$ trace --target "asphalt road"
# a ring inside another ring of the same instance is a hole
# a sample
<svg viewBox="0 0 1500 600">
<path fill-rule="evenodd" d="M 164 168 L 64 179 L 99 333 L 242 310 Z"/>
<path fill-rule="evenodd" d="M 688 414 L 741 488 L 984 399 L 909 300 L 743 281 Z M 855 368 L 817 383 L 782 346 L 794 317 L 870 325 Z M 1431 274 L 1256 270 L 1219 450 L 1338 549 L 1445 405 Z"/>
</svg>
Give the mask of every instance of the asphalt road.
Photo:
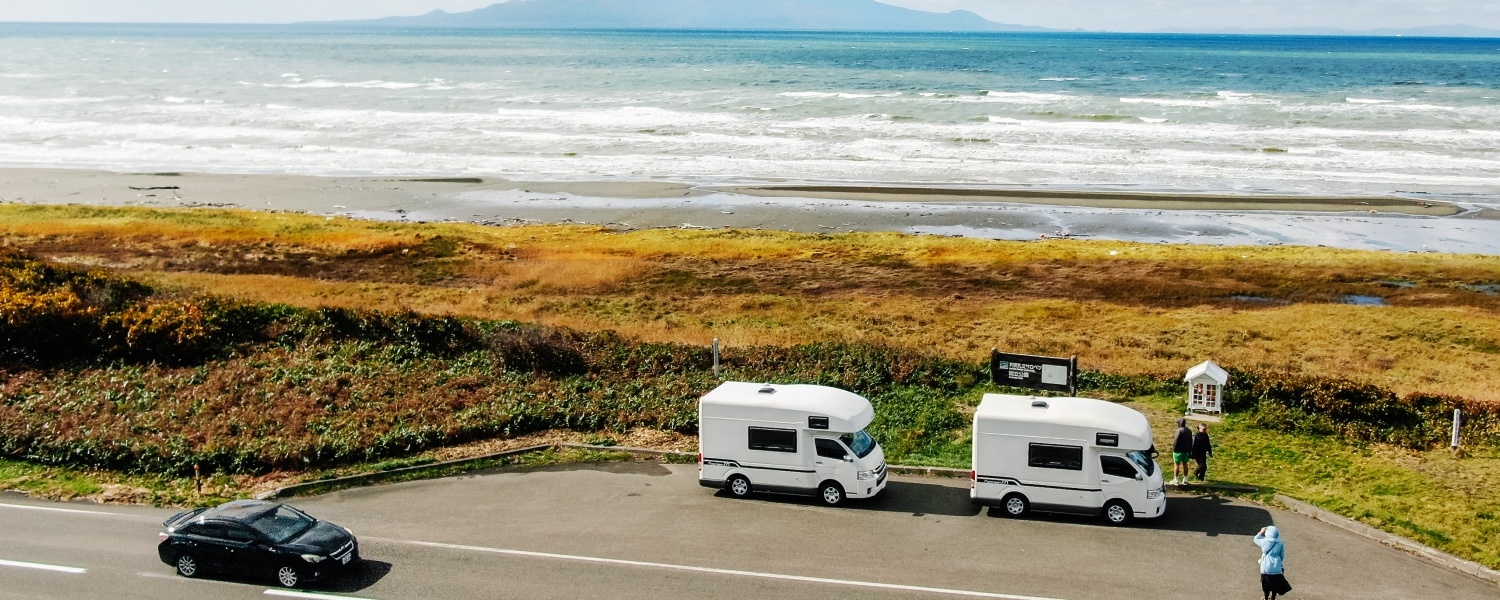
<svg viewBox="0 0 1500 600">
<path fill-rule="evenodd" d="M 377 599 L 516 598 L 728 599 L 939 598 L 1150 599 L 1259 598 L 1255 548 L 1249 538 L 1264 524 L 1281 526 L 1288 543 L 1288 577 L 1296 588 L 1291 598 L 1345 599 L 1495 599 L 1500 588 L 1295 514 L 1215 498 L 1173 496 L 1165 518 L 1116 529 L 1092 519 L 1042 516 L 1018 521 L 995 516 L 967 503 L 967 481 L 897 477 L 881 497 L 844 508 L 823 508 L 799 499 L 767 497 L 738 501 L 696 485 L 696 467 L 642 463 L 610 463 L 484 474 L 352 490 L 290 502 L 318 516 L 348 526 L 360 537 L 366 561 L 354 573 L 291 597 L 347 596 Z M 156 532 L 171 510 L 42 502 L 0 494 L 0 598 L 163 598 L 242 599 L 275 597 L 268 578 L 182 580 L 155 558 Z"/>
</svg>

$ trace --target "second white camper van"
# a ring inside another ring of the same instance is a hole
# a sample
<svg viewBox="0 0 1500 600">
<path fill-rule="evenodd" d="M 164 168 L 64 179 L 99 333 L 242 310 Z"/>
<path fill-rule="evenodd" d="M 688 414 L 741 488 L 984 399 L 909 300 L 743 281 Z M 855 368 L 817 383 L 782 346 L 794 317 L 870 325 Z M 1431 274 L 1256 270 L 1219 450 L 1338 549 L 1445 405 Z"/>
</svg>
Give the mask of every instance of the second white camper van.
<svg viewBox="0 0 1500 600">
<path fill-rule="evenodd" d="M 699 404 L 699 483 L 706 487 L 726 489 L 734 497 L 745 497 L 756 491 L 813 496 L 828 505 L 838 505 L 848 498 L 866 498 L 876 496 L 886 485 L 886 466 L 882 449 L 864 430 L 875 417 L 869 400 L 842 389 L 812 385 L 776 385 L 727 381 L 702 397 Z"/>
<path fill-rule="evenodd" d="M 1154 446 L 1150 426 L 1144 414 L 1124 406 L 1102 400 L 1068 397 L 1044 398 L 986 393 L 975 414 L 972 446 L 971 501 L 999 507 L 1009 516 L 1023 516 L 1030 510 L 1102 515 L 1112 524 L 1125 524 L 1133 518 L 1154 518 L 1164 514 L 1166 502 L 1161 470 L 1147 453 Z"/>
</svg>

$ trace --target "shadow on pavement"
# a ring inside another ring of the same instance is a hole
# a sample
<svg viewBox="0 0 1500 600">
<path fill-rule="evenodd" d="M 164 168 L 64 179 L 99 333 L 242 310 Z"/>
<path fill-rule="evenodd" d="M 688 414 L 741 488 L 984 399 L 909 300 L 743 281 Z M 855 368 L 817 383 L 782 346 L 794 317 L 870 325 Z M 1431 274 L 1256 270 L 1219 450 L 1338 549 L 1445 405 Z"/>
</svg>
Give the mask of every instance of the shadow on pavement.
<svg viewBox="0 0 1500 600">
<path fill-rule="evenodd" d="M 935 515 L 940 516 L 973 516 L 979 514 L 980 508 L 970 502 L 968 488 L 925 483 L 891 480 L 882 492 L 873 499 L 848 499 L 836 510 L 858 510 L 903 513 L 919 516 Z M 750 500 L 780 503 L 820 506 L 820 502 L 813 497 L 776 494 L 755 493 Z M 726 490 L 720 490 L 715 493 L 716 497 L 733 498 Z"/>
<path fill-rule="evenodd" d="M 1271 512 L 1261 507 L 1242 503 L 1236 504 L 1225 498 L 1215 495 L 1189 496 L 1169 496 L 1166 513 L 1162 518 L 1136 521 L 1138 527 L 1204 533 L 1209 536 L 1226 535 L 1254 536 L 1262 527 L 1274 524 Z"/>
<path fill-rule="evenodd" d="M 384 578 L 392 569 L 392 563 L 377 560 L 363 559 L 346 571 L 332 576 L 324 580 L 310 583 L 298 588 L 326 592 L 350 593 L 364 590 Z M 241 571 L 216 571 L 201 577 L 209 580 L 262 587 L 280 587 L 270 573 L 249 573 Z"/>
<path fill-rule="evenodd" d="M 608 461 L 604 462 L 589 462 L 565 463 L 536 466 L 503 466 L 471 471 L 453 477 L 464 478 L 479 475 L 510 473 L 556 472 L 569 471 L 595 471 L 618 474 L 657 476 L 669 476 L 673 472 L 661 463 L 640 461 Z"/>
<path fill-rule="evenodd" d="M 1208 536 L 1229 535 L 1254 536 L 1262 527 L 1274 524 L 1270 512 L 1258 506 L 1231 503 L 1228 499 L 1213 495 L 1187 497 L 1169 496 L 1165 515 L 1152 519 L 1135 519 L 1128 527 L 1149 529 L 1203 533 Z M 1043 513 L 1033 512 L 1024 519 L 1031 520 L 1063 522 L 1112 528 L 1101 516 Z M 995 518 L 1009 518 L 999 509 L 991 506 L 986 515 Z"/>
<path fill-rule="evenodd" d="M 343 593 L 357 592 L 372 586 L 386 576 L 392 569 L 392 564 L 387 562 L 368 559 L 364 559 L 348 571 L 330 579 L 311 584 L 308 588 L 323 591 Z"/>
</svg>

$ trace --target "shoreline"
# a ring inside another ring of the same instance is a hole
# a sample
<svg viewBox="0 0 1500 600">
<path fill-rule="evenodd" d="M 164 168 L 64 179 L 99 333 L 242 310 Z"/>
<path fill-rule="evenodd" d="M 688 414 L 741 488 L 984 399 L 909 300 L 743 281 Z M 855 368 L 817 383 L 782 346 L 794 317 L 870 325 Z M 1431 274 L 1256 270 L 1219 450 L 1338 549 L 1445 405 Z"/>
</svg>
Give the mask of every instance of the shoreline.
<svg viewBox="0 0 1500 600">
<path fill-rule="evenodd" d="M 0 202 L 179 208 L 205 207 L 298 212 L 393 221 L 465 221 L 491 225 L 554 223 L 594 225 L 620 230 L 672 227 L 703 229 L 766 229 L 813 233 L 877 231 L 1014 240 L 1071 237 L 1150 243 L 1331 246 L 1344 248 L 1500 254 L 1500 211 L 1487 204 L 1473 205 L 1392 197 L 1326 197 L 1264 196 L 903 186 L 875 184 L 840 186 L 772 182 L 756 185 L 709 185 L 667 180 L 524 181 L 492 177 L 380 176 L 344 177 L 176 172 L 124 173 L 94 170 L 0 168 Z"/>
</svg>

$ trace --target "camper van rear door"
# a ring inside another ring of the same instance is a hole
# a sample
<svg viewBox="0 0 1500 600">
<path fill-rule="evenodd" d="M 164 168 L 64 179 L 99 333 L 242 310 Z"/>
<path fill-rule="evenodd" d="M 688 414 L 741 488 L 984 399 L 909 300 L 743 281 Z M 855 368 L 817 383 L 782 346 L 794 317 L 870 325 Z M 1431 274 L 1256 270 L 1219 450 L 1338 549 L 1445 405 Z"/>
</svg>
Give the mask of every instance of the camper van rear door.
<svg viewBox="0 0 1500 600">
<path fill-rule="evenodd" d="M 1119 438 L 1118 434 L 1112 433 L 1096 433 L 1096 446 L 1107 447 L 1118 447 L 1119 443 Z"/>
<path fill-rule="evenodd" d="M 829 417 L 823 416 L 808 416 L 808 429 L 826 430 L 829 429 Z"/>
</svg>

